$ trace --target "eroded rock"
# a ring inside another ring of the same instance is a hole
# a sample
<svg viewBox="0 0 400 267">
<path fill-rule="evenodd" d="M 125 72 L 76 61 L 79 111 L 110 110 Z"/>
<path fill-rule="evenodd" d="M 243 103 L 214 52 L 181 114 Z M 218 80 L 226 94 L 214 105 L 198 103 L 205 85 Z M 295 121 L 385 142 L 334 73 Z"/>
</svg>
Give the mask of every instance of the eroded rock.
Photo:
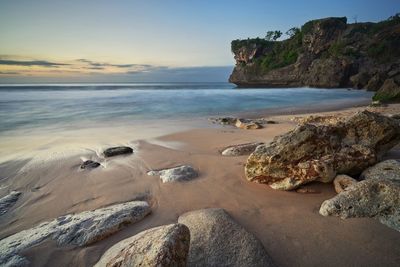
<svg viewBox="0 0 400 267">
<path fill-rule="evenodd" d="M 190 237 L 189 229 L 184 224 L 173 224 L 156 227 L 146 230 L 134 236 L 121 241 L 108 249 L 95 266 L 100 267 L 105 266 L 109 267 L 148 266 L 186 266 L 187 257 L 189 249 Z"/>
<path fill-rule="evenodd" d="M 333 182 L 335 190 L 338 193 L 340 193 L 347 190 L 349 187 L 357 183 L 358 181 L 355 179 L 347 175 L 338 175 L 334 178 Z"/>
<path fill-rule="evenodd" d="M 198 177 L 198 174 L 196 170 L 192 167 L 188 165 L 185 165 L 168 169 L 167 169 L 155 171 L 150 171 L 146 174 L 153 176 L 160 176 L 160 178 L 163 182 L 164 183 L 168 182 L 183 181 L 188 181 Z"/>
<path fill-rule="evenodd" d="M 223 150 L 221 154 L 225 156 L 235 156 L 248 155 L 252 153 L 256 148 L 258 146 L 263 144 L 265 144 L 260 142 L 256 142 L 254 143 L 250 143 L 242 144 L 231 146 Z"/>
<path fill-rule="evenodd" d="M 255 121 L 249 121 L 241 119 L 237 119 L 235 125 L 237 128 L 244 129 L 248 130 L 257 129 L 263 128 L 263 126 L 259 123 Z"/>
<path fill-rule="evenodd" d="M 184 214 L 179 217 L 178 222 L 184 224 L 189 228 L 191 237 L 190 242 L 190 247 L 188 259 L 188 266 L 238 266 L 242 267 L 247 266 L 274 266 L 271 259 L 266 252 L 262 244 L 251 234 L 238 224 L 222 209 L 205 209 L 189 212 Z"/>
<path fill-rule="evenodd" d="M 130 154 L 134 153 L 133 152 L 133 149 L 130 147 L 124 146 L 120 146 L 118 147 L 114 147 L 106 149 L 103 153 L 105 157 L 111 157 L 119 155 Z"/>
<path fill-rule="evenodd" d="M 344 121 L 333 124 L 323 125 L 304 124 L 300 125 L 293 130 L 281 136 L 276 137 L 270 144 L 258 146 L 248 159 L 245 168 L 245 173 L 248 180 L 256 182 L 269 184 L 273 189 L 289 190 L 296 189 L 299 185 L 308 183 L 312 181 L 331 182 L 337 174 L 358 175 L 365 169 L 379 161 L 383 154 L 400 141 L 400 126 L 397 120 L 379 114 L 366 111 L 357 113 Z"/>
<path fill-rule="evenodd" d="M 369 168 L 362 172 L 361 177 L 361 178 L 366 179 L 382 179 L 382 178 L 400 182 L 400 162 L 396 160 L 387 160 L 379 163 Z"/>
<path fill-rule="evenodd" d="M 21 194 L 22 193 L 17 191 L 13 191 L 4 197 L 0 199 L 0 216 L 6 213 L 18 200 Z"/>
<path fill-rule="evenodd" d="M 146 201 L 133 201 L 125 203 L 118 204 L 96 210 L 62 216 L 48 222 L 44 222 L 37 226 L 17 233 L 1 240 L 0 241 L 0 266 L 13 266 L 12 262 L 23 262 L 27 260 L 17 254 L 23 250 L 31 247 L 49 238 L 53 239 L 60 245 L 65 245 L 84 246 L 100 240 L 118 231 L 124 225 L 142 220 L 146 215 L 150 213 L 150 207 Z"/>
</svg>

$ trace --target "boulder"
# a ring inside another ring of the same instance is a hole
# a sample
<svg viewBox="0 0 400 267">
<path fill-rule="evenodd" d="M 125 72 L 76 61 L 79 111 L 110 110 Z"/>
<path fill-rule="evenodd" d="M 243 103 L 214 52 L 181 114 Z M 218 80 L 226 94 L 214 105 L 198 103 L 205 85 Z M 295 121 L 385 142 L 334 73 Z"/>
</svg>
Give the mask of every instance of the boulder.
<svg viewBox="0 0 400 267">
<path fill-rule="evenodd" d="M 347 190 L 349 187 L 357 183 L 358 181 L 351 177 L 347 175 L 338 175 L 334 178 L 333 182 L 336 193 L 340 193 Z"/>
<path fill-rule="evenodd" d="M 100 267 L 104 266 L 111 267 L 148 266 L 180 266 L 185 267 L 189 250 L 190 238 L 190 233 L 188 228 L 182 224 L 171 224 L 148 229 L 134 236 L 121 241 L 107 250 L 95 267 Z"/>
<path fill-rule="evenodd" d="M 249 143 L 236 145 L 228 147 L 227 148 L 223 150 L 221 154 L 225 156 L 235 156 L 248 155 L 252 153 L 256 148 L 258 146 L 263 144 L 265 143 L 256 142 L 254 143 Z"/>
<path fill-rule="evenodd" d="M 111 157 L 119 155 L 130 154 L 134 153 L 133 152 L 133 149 L 130 147 L 124 146 L 120 146 L 118 147 L 114 147 L 106 149 L 103 153 L 105 157 Z"/>
<path fill-rule="evenodd" d="M 379 114 L 366 111 L 362 111 L 341 122 L 335 124 L 323 125 L 303 124 L 298 126 L 293 130 L 281 136 L 276 137 L 269 145 L 260 145 L 249 157 L 245 166 L 245 176 L 250 181 L 268 184 L 274 189 L 291 190 L 312 181 L 331 182 L 338 174 L 359 175 L 363 170 L 379 161 L 384 153 L 400 142 L 400 126 L 397 120 Z"/>
<path fill-rule="evenodd" d="M 83 162 L 80 167 L 82 169 L 93 169 L 99 167 L 101 164 L 97 162 L 91 160 L 87 160 Z"/>
<path fill-rule="evenodd" d="M 271 260 L 260 241 L 238 224 L 222 209 L 204 209 L 185 213 L 178 218 L 178 222 L 184 224 L 189 228 L 191 237 L 190 242 L 190 246 L 188 260 L 188 266 L 238 266 L 242 267 L 249 266 L 274 266 Z"/>
<path fill-rule="evenodd" d="M 382 179 L 382 178 L 391 180 L 395 182 L 400 182 L 400 162 L 396 160 L 385 160 L 363 171 L 360 177 L 363 179 Z"/>
<path fill-rule="evenodd" d="M 188 181 L 198 177 L 198 173 L 197 172 L 193 167 L 187 165 L 184 165 L 180 166 L 168 169 L 165 169 L 157 171 L 150 171 L 146 174 L 153 176 L 160 176 L 160 178 L 163 182 L 164 183 L 168 182 L 183 181 Z"/>
<path fill-rule="evenodd" d="M 395 79 L 391 78 L 392 79 L 387 79 L 373 97 L 373 100 L 378 100 L 382 102 L 400 102 L 400 83 L 395 82 Z"/>
<path fill-rule="evenodd" d="M 22 262 L 27 261 L 18 254 L 23 250 L 31 247 L 40 243 L 46 239 L 50 238 L 56 241 L 60 245 L 65 245 L 84 246 L 100 240 L 116 232 L 125 225 L 130 223 L 134 223 L 143 219 L 146 215 L 150 213 L 150 207 L 147 202 L 141 201 L 132 201 L 103 208 L 76 214 L 71 214 L 63 216 L 48 222 L 44 222 L 35 227 L 19 232 L 4 239 L 0 240 L 0 266 L 12 266 L 13 262 Z"/>
<path fill-rule="evenodd" d="M 13 191 L 4 197 L 0 199 L 0 216 L 6 213 L 18 200 L 21 194 L 22 193 L 17 191 Z"/>
<path fill-rule="evenodd" d="M 235 125 L 237 128 L 249 130 L 252 129 L 259 129 L 264 127 L 259 123 L 255 121 L 250 121 L 241 119 L 237 119 Z"/>
</svg>

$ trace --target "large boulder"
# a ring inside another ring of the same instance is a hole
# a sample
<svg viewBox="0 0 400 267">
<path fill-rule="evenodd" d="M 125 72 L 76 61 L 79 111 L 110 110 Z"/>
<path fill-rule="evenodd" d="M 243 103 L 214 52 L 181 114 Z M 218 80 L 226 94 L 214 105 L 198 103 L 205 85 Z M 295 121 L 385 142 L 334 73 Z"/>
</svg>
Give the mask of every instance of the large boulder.
<svg viewBox="0 0 400 267">
<path fill-rule="evenodd" d="M 325 216 L 331 215 L 338 216 L 342 218 L 359 217 L 369 217 L 376 218 L 393 229 L 400 231 L 400 162 L 396 160 L 386 160 L 375 165 L 367 169 L 360 176 L 366 180 L 359 182 L 333 198 L 325 201 L 321 206 L 320 213 Z"/>
<path fill-rule="evenodd" d="M 188 266 L 238 266 L 242 267 L 251 266 L 273 266 L 272 261 L 264 249 L 262 244 L 251 234 L 238 224 L 222 209 L 205 209 L 189 212 L 184 214 L 179 217 L 178 222 L 184 224 L 189 228 L 191 236 L 188 260 Z"/>
<path fill-rule="evenodd" d="M 4 214 L 16 203 L 19 198 L 21 194 L 21 192 L 16 191 L 12 191 L 7 195 L 0 199 L 0 216 Z"/>
<path fill-rule="evenodd" d="M 87 211 L 76 214 L 71 214 L 63 216 L 48 222 L 44 222 L 37 226 L 17 233 L 1 240 L 0 241 L 0 266 L 18 266 L 27 260 L 17 254 L 23 250 L 31 247 L 49 238 L 53 239 L 60 245 L 84 246 L 100 240 L 120 230 L 124 225 L 142 220 L 151 211 L 148 203 L 144 201 L 133 201 L 102 208 L 91 211 Z"/>
<path fill-rule="evenodd" d="M 390 149 L 400 141 L 400 126 L 397 120 L 379 114 L 366 111 L 357 113 L 346 120 L 332 124 L 322 125 L 304 124 L 300 125 L 293 130 L 281 136 L 276 137 L 270 144 L 258 146 L 248 159 L 245 168 L 245 174 L 249 181 L 268 184 L 274 189 L 291 190 L 301 185 L 312 181 L 331 182 L 337 174 L 359 175 L 363 170 L 379 161 L 383 154 Z"/>
<path fill-rule="evenodd" d="M 134 236 L 121 241 L 107 250 L 95 267 L 100 267 L 104 266 L 111 267 L 150 266 L 186 266 L 187 257 L 189 249 L 190 239 L 190 233 L 188 228 L 182 224 L 171 224 L 148 229 Z"/>
</svg>

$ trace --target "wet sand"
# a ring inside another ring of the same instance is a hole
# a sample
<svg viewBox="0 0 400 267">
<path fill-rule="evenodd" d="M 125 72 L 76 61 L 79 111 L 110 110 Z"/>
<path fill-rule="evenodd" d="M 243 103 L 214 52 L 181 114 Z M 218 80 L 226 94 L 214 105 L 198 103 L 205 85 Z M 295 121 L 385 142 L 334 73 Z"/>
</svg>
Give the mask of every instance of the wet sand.
<svg viewBox="0 0 400 267">
<path fill-rule="evenodd" d="M 222 207 L 250 232 L 259 238 L 277 266 L 397 266 L 400 259 L 400 233 L 383 225 L 372 219 L 350 219 L 344 220 L 334 217 L 322 217 L 318 212 L 321 203 L 335 194 L 332 184 L 312 183 L 305 186 L 319 192 L 315 194 L 276 191 L 264 185 L 249 182 L 245 179 L 243 166 L 247 157 L 222 157 L 219 151 L 229 145 L 258 141 L 269 142 L 272 138 L 293 128 L 296 124 L 291 119 L 293 115 L 268 115 L 280 123 L 267 125 L 263 130 L 242 130 L 227 126 L 204 127 L 165 135 L 161 137 L 127 141 L 116 140 L 117 144 L 124 143 L 136 147 L 134 155 L 100 160 L 103 166 L 90 171 L 80 171 L 79 166 L 83 159 L 98 159 L 98 152 L 104 144 L 98 145 L 96 149 L 87 146 L 73 154 L 52 154 L 48 157 L 20 158 L 6 161 L 0 164 L 0 197 L 12 190 L 18 190 L 24 193 L 14 207 L 0 218 L 0 239 L 64 214 L 94 209 L 116 203 L 137 199 L 148 199 L 152 206 L 152 213 L 139 223 L 127 226 L 117 233 L 99 242 L 83 248 L 58 247 L 50 240 L 24 252 L 34 266 L 92 266 L 108 248 L 119 241 L 151 227 L 176 222 L 179 215 L 187 211 L 211 207 Z M 182 164 L 190 164 L 199 171 L 200 177 L 189 182 L 164 184 L 157 176 L 147 176 L 147 170 L 178 166 Z M 400 105 L 392 105 L 386 108 L 373 108 L 388 114 L 400 113 Z M 328 114 L 349 115 L 365 107 L 326 112 Z M 400 146 L 388 153 L 387 158 L 400 158 Z"/>
</svg>

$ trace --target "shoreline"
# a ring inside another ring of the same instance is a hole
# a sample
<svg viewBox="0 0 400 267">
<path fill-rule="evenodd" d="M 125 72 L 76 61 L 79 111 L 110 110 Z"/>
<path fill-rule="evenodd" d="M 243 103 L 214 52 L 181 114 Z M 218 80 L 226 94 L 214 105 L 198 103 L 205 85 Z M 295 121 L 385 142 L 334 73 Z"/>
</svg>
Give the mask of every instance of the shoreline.
<svg viewBox="0 0 400 267">
<path fill-rule="evenodd" d="M 33 266 L 44 266 L 93 265 L 108 248 L 119 241 L 151 227 L 175 222 L 178 216 L 188 211 L 204 208 L 222 207 L 238 222 L 260 240 L 277 266 L 339 266 L 347 264 L 396 266 L 400 252 L 399 233 L 372 219 L 352 219 L 344 220 L 334 217 L 324 217 L 318 214 L 319 204 L 335 195 L 332 184 L 312 183 L 304 186 L 319 192 L 315 194 L 304 194 L 274 190 L 265 185 L 248 182 L 244 177 L 243 164 L 248 156 L 230 157 L 221 156 L 220 150 L 229 145 L 258 141 L 269 142 L 276 136 L 292 129 L 297 124 L 290 119 L 306 114 L 301 112 L 294 114 L 279 114 L 270 116 L 278 124 L 268 124 L 261 130 L 243 130 L 228 126 L 215 125 L 205 121 L 209 127 L 187 129 L 166 134 L 154 138 L 128 141 L 136 148 L 133 156 L 123 156 L 102 161 L 103 167 L 89 171 L 80 171 L 81 157 L 98 158 L 96 151 L 81 149 L 81 154 L 65 155 L 59 159 L 48 160 L 42 159 L 32 163 L 32 159 L 19 159 L 1 163 L 1 198 L 7 191 L 18 190 L 24 193 L 11 210 L 0 218 L 0 239 L 62 215 L 94 209 L 143 197 L 150 201 L 153 213 L 138 223 L 129 225 L 110 237 L 86 247 L 78 248 L 58 247 L 53 241 L 46 241 L 22 253 L 30 260 Z M 163 184 L 157 176 L 148 176 L 146 171 L 176 166 L 188 163 L 200 172 L 200 176 L 192 181 L 183 183 Z M 366 106 L 341 108 L 323 112 L 311 111 L 323 115 L 334 114 L 338 116 L 347 116 Z M 385 114 L 400 113 L 400 103 L 386 107 L 368 108 Z M 396 147 L 387 157 L 400 158 L 400 148 Z M 115 144 L 126 144 L 114 133 Z"/>
</svg>

